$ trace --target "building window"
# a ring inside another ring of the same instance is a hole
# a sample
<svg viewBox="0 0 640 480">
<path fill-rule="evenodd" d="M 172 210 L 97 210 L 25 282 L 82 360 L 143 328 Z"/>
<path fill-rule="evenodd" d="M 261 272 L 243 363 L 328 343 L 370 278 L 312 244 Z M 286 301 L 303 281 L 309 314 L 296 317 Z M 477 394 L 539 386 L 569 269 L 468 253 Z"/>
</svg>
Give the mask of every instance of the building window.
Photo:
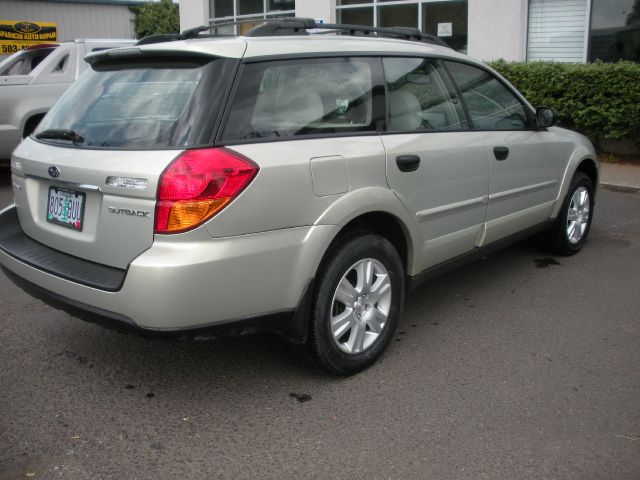
<svg viewBox="0 0 640 480">
<path fill-rule="evenodd" d="M 424 32 L 436 35 L 440 34 L 441 38 L 449 45 L 456 50 L 466 52 L 467 50 L 467 33 L 468 27 L 467 0 L 458 0 L 456 1 L 440 1 L 424 3 L 422 7 L 422 27 Z M 451 27 L 451 31 L 447 31 L 449 23 Z M 446 32 L 447 36 L 443 36 Z"/>
<path fill-rule="evenodd" d="M 622 60 L 640 61 L 640 0 L 592 0 L 592 10 L 590 34 L 589 61 L 601 60 L 611 62 Z"/>
<path fill-rule="evenodd" d="M 420 28 L 423 32 L 438 36 L 456 50 L 466 51 L 468 14 L 467 9 L 467 0 L 456 0 L 406 1 L 389 3 L 390 0 L 337 0 L 336 13 L 337 22 L 341 23 L 382 27 L 392 27 L 396 26 Z"/>
<path fill-rule="evenodd" d="M 563 62 L 582 62 L 586 59 L 585 40 L 588 18 L 588 5 L 587 0 L 530 0 L 529 7 L 527 52 L 527 60 L 531 61 L 542 60 L 547 60 Z"/>
<path fill-rule="evenodd" d="M 378 26 L 383 27 L 416 27 L 418 18 L 418 4 L 402 4 L 400 5 L 394 5 L 378 6 Z"/>
<path fill-rule="evenodd" d="M 374 25 L 374 11 L 372 7 L 370 8 L 365 7 L 365 8 L 338 9 L 336 17 L 338 23 L 347 24 L 371 26 Z"/>
<path fill-rule="evenodd" d="M 212 17 L 228 17 L 234 15 L 234 0 L 211 0 L 210 5 L 210 12 L 212 13 Z"/>
<path fill-rule="evenodd" d="M 265 19 L 281 17 L 291 17 L 295 16 L 295 0 L 209 0 L 210 12 L 211 16 L 210 23 L 215 24 L 223 24 L 233 22 L 245 22 L 237 25 L 223 25 L 216 30 L 218 34 L 226 34 L 230 35 L 237 34 L 243 34 L 261 23 Z"/>
</svg>

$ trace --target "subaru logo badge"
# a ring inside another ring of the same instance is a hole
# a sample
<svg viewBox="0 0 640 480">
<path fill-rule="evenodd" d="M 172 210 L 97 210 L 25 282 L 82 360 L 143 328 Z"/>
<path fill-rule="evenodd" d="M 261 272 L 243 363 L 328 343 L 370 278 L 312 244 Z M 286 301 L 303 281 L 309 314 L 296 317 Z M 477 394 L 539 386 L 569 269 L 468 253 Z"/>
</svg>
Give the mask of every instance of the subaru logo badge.
<svg viewBox="0 0 640 480">
<path fill-rule="evenodd" d="M 60 175 L 60 171 L 58 167 L 52 165 L 48 168 L 48 172 L 51 177 L 56 178 Z"/>
</svg>

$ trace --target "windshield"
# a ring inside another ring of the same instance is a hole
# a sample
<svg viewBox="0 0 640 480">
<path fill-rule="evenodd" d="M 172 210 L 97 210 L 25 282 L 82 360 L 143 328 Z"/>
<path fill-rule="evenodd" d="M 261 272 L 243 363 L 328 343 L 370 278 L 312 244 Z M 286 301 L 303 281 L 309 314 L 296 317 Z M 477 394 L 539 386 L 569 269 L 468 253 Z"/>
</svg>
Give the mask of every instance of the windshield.
<svg viewBox="0 0 640 480">
<path fill-rule="evenodd" d="M 115 148 L 150 149 L 179 148 L 210 144 L 216 118 L 220 112 L 223 97 L 230 79 L 234 61 L 222 59 L 145 61 L 133 64 L 98 66 L 85 72 L 61 98 L 41 122 L 34 135 L 43 141 L 74 146 L 80 148 Z M 51 130 L 72 132 L 81 142 L 69 140 L 69 135 L 48 136 L 43 134 Z"/>
<path fill-rule="evenodd" d="M 23 50 L 16 53 L 2 62 L 0 65 L 0 76 L 23 75 L 27 75 L 31 73 L 50 53 L 54 51 L 56 47 L 49 48 L 39 48 L 31 50 Z"/>
</svg>

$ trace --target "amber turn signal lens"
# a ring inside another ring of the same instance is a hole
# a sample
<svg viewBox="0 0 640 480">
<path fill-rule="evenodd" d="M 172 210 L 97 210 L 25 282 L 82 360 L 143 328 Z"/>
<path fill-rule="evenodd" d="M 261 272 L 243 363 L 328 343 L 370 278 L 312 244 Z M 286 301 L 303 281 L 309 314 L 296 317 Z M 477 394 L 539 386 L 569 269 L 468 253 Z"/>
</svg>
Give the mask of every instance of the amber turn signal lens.
<svg viewBox="0 0 640 480">
<path fill-rule="evenodd" d="M 175 203 L 171 208 L 169 219 L 166 231 L 168 232 L 183 231 L 195 225 L 200 224 L 213 216 L 218 211 L 222 209 L 231 199 L 227 197 L 218 199 L 195 201 L 180 201 Z"/>
</svg>

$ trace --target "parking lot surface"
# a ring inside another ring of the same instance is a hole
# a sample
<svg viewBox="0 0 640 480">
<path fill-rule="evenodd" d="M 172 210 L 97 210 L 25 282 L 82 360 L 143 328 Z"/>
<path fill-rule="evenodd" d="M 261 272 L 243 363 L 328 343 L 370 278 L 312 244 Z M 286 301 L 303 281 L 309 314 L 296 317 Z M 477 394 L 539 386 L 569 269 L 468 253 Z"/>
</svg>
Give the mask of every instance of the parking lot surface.
<svg viewBox="0 0 640 480">
<path fill-rule="evenodd" d="M 396 337 L 381 361 L 363 373 L 350 378 L 332 378 L 300 362 L 292 348 L 273 336 L 255 336 L 200 343 L 157 342 L 112 332 L 78 320 L 28 297 L 0 274 L 0 479 L 31 478 L 106 479 L 240 478 L 497 479 L 639 479 L 640 470 L 640 194 L 601 191 L 590 239 L 581 254 L 568 258 L 551 257 L 529 240 L 425 284 L 409 295 Z M 0 209 L 11 201 L 7 170 L 0 172 Z"/>
</svg>

